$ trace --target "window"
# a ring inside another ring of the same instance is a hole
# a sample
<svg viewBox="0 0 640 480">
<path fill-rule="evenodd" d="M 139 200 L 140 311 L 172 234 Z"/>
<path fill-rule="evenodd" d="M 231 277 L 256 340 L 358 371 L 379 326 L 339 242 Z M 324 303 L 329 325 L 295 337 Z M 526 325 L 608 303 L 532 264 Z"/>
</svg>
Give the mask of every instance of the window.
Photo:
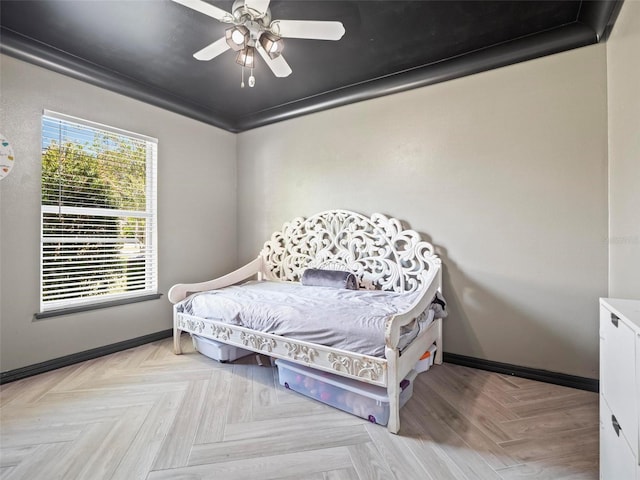
<svg viewBox="0 0 640 480">
<path fill-rule="evenodd" d="M 156 169 L 158 140 L 49 111 L 45 111 L 42 120 L 41 284 L 40 309 L 45 312 L 157 294 Z"/>
</svg>

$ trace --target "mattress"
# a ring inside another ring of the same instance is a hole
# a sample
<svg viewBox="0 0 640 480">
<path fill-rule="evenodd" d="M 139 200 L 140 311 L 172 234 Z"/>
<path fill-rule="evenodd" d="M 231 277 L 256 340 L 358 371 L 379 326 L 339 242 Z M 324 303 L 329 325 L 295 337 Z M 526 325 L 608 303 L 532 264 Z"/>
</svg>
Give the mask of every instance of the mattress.
<svg viewBox="0 0 640 480">
<path fill-rule="evenodd" d="M 420 293 L 400 293 L 384 291 L 358 290 L 308 286 L 290 282 L 252 281 L 244 284 L 195 294 L 182 301 L 178 307 L 179 311 L 201 318 L 214 320 L 258 331 L 372 356 L 384 357 L 386 322 L 395 315 L 409 309 Z M 421 329 L 426 328 L 433 318 L 433 311 L 429 309 L 402 331 L 400 349 L 417 336 Z"/>
</svg>

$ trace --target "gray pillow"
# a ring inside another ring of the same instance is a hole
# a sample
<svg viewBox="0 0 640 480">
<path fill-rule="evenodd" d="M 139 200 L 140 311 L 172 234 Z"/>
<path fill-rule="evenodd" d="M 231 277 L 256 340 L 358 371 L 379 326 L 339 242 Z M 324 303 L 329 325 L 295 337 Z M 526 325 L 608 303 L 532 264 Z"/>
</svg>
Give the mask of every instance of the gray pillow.
<svg viewBox="0 0 640 480">
<path fill-rule="evenodd" d="M 316 286 L 340 288 L 356 290 L 358 289 L 358 283 L 354 274 L 350 272 L 334 270 L 314 269 L 306 269 L 303 274 L 301 281 L 302 285 L 309 286 Z"/>
</svg>

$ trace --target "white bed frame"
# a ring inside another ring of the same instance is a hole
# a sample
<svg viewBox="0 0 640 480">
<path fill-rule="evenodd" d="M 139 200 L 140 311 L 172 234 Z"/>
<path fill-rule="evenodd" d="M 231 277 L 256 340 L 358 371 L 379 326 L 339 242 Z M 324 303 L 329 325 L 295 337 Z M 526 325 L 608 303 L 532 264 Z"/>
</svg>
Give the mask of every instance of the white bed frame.
<svg viewBox="0 0 640 480">
<path fill-rule="evenodd" d="M 417 232 L 403 229 L 401 221 L 374 213 L 370 218 L 345 210 L 331 210 L 306 218 L 297 218 L 287 223 L 266 242 L 258 257 L 246 265 L 222 277 L 202 283 L 174 285 L 168 295 L 170 301 L 175 304 L 195 292 L 217 289 L 238 283 L 255 276 L 260 280 L 288 281 L 298 282 L 306 268 L 323 268 L 353 272 L 358 279 L 360 288 L 405 292 L 422 292 L 410 308 L 388 321 L 385 334 L 385 358 L 375 357 L 261 332 L 212 320 L 192 316 L 181 312 L 178 305 L 174 305 L 174 352 L 181 354 L 180 335 L 184 331 L 232 345 L 387 388 L 390 407 L 388 430 L 397 434 L 400 428 L 399 405 L 400 382 L 412 369 L 431 344 L 436 343 L 437 351 L 434 361 L 437 365 L 442 363 L 442 319 L 436 319 L 400 353 L 398 346 L 401 327 L 411 322 L 428 307 L 435 294 L 441 289 L 441 263 L 431 244 L 422 240 Z"/>
</svg>

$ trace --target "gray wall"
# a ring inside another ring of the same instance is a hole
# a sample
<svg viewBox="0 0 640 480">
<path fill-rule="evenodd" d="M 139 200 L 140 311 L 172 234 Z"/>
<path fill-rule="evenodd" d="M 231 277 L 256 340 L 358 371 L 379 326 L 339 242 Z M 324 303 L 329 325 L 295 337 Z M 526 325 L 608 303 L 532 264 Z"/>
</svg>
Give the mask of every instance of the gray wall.
<svg viewBox="0 0 640 480">
<path fill-rule="evenodd" d="M 607 237 L 611 237 L 611 295 L 632 296 L 631 282 L 637 281 L 627 264 L 638 262 L 637 245 L 615 239 L 637 237 L 637 198 L 638 151 L 630 125 L 637 125 L 639 115 L 627 98 L 637 98 L 637 67 L 626 62 L 637 48 L 638 3 L 626 2 L 609 45 L 592 46 L 416 90 L 324 112 L 235 135 L 16 60 L 2 55 L 0 131 L 11 139 L 18 161 L 11 175 L 0 182 L 0 371 L 8 370 L 169 328 L 172 312 L 166 299 L 37 321 L 32 318 L 38 307 L 40 116 L 45 108 L 130 130 L 159 138 L 159 243 L 160 289 L 165 293 L 173 283 L 202 280 L 226 272 L 255 256 L 264 240 L 286 220 L 330 208 L 347 208 L 364 213 L 381 212 L 403 219 L 435 244 L 444 261 L 444 284 L 452 315 L 445 323 L 446 351 L 588 377 L 597 377 L 597 297 L 607 295 Z M 625 194 L 611 197 L 611 233 L 607 227 L 607 58 L 608 53 L 611 187 Z"/>
<path fill-rule="evenodd" d="M 159 290 L 166 294 L 171 285 L 178 282 L 203 280 L 228 271 L 236 266 L 236 135 L 5 56 L 1 56 L 1 98 L 0 131 L 11 141 L 17 160 L 12 173 L 0 182 L 0 370 L 5 371 L 171 328 L 171 307 L 166 297 L 157 300 L 41 320 L 32 318 L 39 308 L 40 162 L 40 123 L 43 109 L 52 110 L 158 138 Z"/>
<path fill-rule="evenodd" d="M 610 263 L 609 292 L 610 297 L 640 299 L 640 53 L 640 1 L 626 1 L 623 5 L 610 38 L 607 43 L 609 143 L 609 246 Z"/>
<path fill-rule="evenodd" d="M 378 211 L 404 220 L 435 244 L 444 262 L 444 293 L 450 304 L 450 316 L 445 322 L 445 351 L 593 378 L 598 376 L 598 297 L 607 295 L 607 123 L 605 47 L 600 44 L 424 88 L 322 112 L 239 134 L 238 143 L 238 213 L 239 257 L 242 262 L 253 258 L 270 233 L 292 218 L 332 208 L 345 208 L 368 214 Z"/>
</svg>

